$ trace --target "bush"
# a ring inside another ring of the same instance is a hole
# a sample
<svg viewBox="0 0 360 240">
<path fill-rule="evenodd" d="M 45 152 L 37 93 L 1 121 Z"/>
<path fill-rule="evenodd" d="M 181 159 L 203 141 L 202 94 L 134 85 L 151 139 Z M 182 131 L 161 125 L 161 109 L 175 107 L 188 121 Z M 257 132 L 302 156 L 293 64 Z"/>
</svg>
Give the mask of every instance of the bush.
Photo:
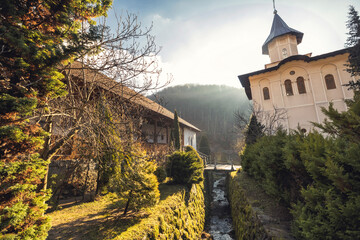
<svg viewBox="0 0 360 240">
<path fill-rule="evenodd" d="M 320 134 L 316 135 L 312 134 L 305 138 L 303 145 L 301 147 L 301 155 L 307 172 L 314 181 L 302 189 L 301 194 L 302 199 L 293 204 L 292 213 L 294 217 L 294 222 L 293 227 L 297 238 L 302 239 L 322 239 L 325 235 L 329 239 L 360 239 L 360 218 L 358 213 L 360 210 L 360 166 L 359 162 L 360 156 L 360 144 L 347 142 L 340 138 L 335 139 L 327 138 L 323 138 Z"/>
<path fill-rule="evenodd" d="M 160 193 L 158 189 L 158 182 L 154 173 L 156 169 L 156 163 L 148 159 L 145 151 L 142 151 L 140 146 L 135 145 L 130 151 L 118 153 L 118 157 L 113 176 L 110 180 L 110 187 L 120 196 L 126 199 L 127 201 L 124 212 L 124 216 L 127 212 L 128 208 L 131 208 L 135 210 L 155 205 L 160 199 Z"/>
<path fill-rule="evenodd" d="M 307 135 L 297 132 L 289 134 L 278 132 L 275 136 L 263 136 L 254 144 L 247 146 L 242 156 L 244 169 L 259 182 L 267 193 L 284 201 L 287 205 L 292 206 L 291 212 L 294 218 L 293 227 L 294 235 L 300 239 L 321 239 L 325 236 L 329 239 L 358 239 L 360 235 L 360 218 L 357 214 L 360 210 L 360 166 L 359 162 L 360 156 L 360 143 L 348 140 L 342 137 L 334 138 L 326 138 L 318 132 L 312 132 Z"/>
<path fill-rule="evenodd" d="M 158 182 L 160 183 L 164 182 L 167 176 L 166 171 L 166 169 L 162 166 L 158 166 L 155 172 L 154 173 L 157 178 Z"/>
<path fill-rule="evenodd" d="M 285 157 L 282 150 L 288 138 L 285 131 L 278 131 L 276 135 L 272 136 L 265 136 L 257 140 L 258 141 L 254 144 L 247 145 L 241 156 L 243 169 L 251 176 L 255 178 L 269 195 L 279 198 L 289 205 L 290 203 L 290 192 L 292 192 L 292 186 L 289 185 L 293 180 L 291 173 L 285 166 Z"/>
<path fill-rule="evenodd" d="M 167 169 L 167 175 L 173 178 L 174 183 L 187 184 L 196 183 L 200 182 L 204 180 L 203 173 L 204 169 L 202 160 L 197 153 L 191 146 L 186 146 L 185 152 L 181 151 L 175 151 L 172 155 L 168 156 L 168 161 L 166 171 Z"/>
</svg>

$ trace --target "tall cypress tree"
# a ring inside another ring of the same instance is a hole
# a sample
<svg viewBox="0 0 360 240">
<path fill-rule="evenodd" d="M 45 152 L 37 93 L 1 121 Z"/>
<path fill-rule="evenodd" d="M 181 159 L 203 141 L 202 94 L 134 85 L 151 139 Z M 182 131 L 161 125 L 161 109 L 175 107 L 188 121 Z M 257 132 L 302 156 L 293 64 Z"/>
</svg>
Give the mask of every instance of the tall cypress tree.
<svg viewBox="0 0 360 240">
<path fill-rule="evenodd" d="M 48 163 L 42 159 L 39 154 L 43 146 L 45 137 L 49 137 L 49 133 L 45 132 L 40 125 L 29 119 L 34 110 L 42 109 L 42 114 L 47 115 L 47 104 L 50 99 L 66 94 L 64 83 L 61 80 L 63 76 L 58 70 L 59 66 L 75 56 L 86 50 L 82 42 L 92 36 L 78 32 L 81 26 L 80 21 L 93 24 L 91 18 L 105 14 L 111 3 L 111 0 L 89 0 L 81 1 L 71 0 L 67 1 L 57 0 L 5 0 L 0 2 L 0 158 L 0 238 L 13 239 L 45 239 L 50 226 L 48 218 L 43 215 L 47 207 L 45 200 L 49 197 L 49 192 L 43 191 L 41 185 L 45 176 Z"/>
<path fill-rule="evenodd" d="M 174 120 L 173 133 L 173 137 L 174 147 L 176 150 L 180 150 L 181 146 L 181 135 L 179 122 L 178 117 L 177 111 L 175 109 L 174 116 Z"/>
<path fill-rule="evenodd" d="M 199 147 L 199 151 L 207 155 L 210 155 L 211 153 L 209 142 L 207 135 L 203 134 L 201 137 Z"/>
<path fill-rule="evenodd" d="M 258 119 L 256 117 L 253 113 L 250 118 L 249 124 L 247 126 L 245 130 L 245 143 L 248 144 L 252 144 L 256 142 L 256 140 L 262 136 L 263 136 L 263 132 L 264 126 L 256 120 Z"/>
</svg>

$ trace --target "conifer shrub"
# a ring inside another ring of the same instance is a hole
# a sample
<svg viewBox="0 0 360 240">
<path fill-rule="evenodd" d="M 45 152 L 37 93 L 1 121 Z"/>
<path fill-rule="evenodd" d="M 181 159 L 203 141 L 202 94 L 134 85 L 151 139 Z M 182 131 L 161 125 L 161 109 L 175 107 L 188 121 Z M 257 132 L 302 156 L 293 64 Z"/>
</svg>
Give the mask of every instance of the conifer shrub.
<svg viewBox="0 0 360 240">
<path fill-rule="evenodd" d="M 211 153 L 209 142 L 207 135 L 205 135 L 205 134 L 201 136 L 200 141 L 199 147 L 199 151 L 207 155 L 210 155 Z"/>
<path fill-rule="evenodd" d="M 166 171 L 166 169 L 162 166 L 158 166 L 155 171 L 154 173 L 156 176 L 159 183 L 160 183 L 164 182 L 167 176 Z"/>
<path fill-rule="evenodd" d="M 293 180 L 291 174 L 285 164 L 285 158 L 282 149 L 287 139 L 286 131 L 280 130 L 273 136 L 265 136 L 258 139 L 256 143 L 247 145 L 241 156 L 242 160 L 242 167 L 249 175 L 258 180 L 264 189 L 268 194 L 278 198 L 288 204 L 290 200 L 289 192 L 291 192 L 289 184 Z"/>
<path fill-rule="evenodd" d="M 357 214 L 360 210 L 360 166 L 359 162 L 360 156 L 360 142 L 354 141 L 353 132 L 351 137 L 352 141 L 344 137 L 326 137 L 315 131 L 306 135 L 299 132 L 284 135 L 280 133 L 274 136 L 265 136 L 252 145 L 248 145 L 243 154 L 244 169 L 259 182 L 267 193 L 278 198 L 291 207 L 291 212 L 294 218 L 293 225 L 293 232 L 297 239 L 321 239 L 325 236 L 329 239 L 358 239 L 360 235 L 360 218 Z"/>
<path fill-rule="evenodd" d="M 174 183 L 184 184 L 188 184 L 201 182 L 204 178 L 203 173 L 204 169 L 202 160 L 193 147 L 187 146 L 184 151 L 175 151 L 172 155 L 168 156 L 168 161 L 166 169 L 167 171 L 167 175 L 173 178 Z"/>
<path fill-rule="evenodd" d="M 114 168 L 114 173 L 111 178 L 109 185 L 111 190 L 115 191 L 118 195 L 126 200 L 126 203 L 124 211 L 124 216 L 129 209 L 138 210 L 145 207 L 154 206 L 160 200 L 160 193 L 158 187 L 159 184 L 154 173 L 156 169 L 156 163 L 148 159 L 146 152 L 141 150 L 140 146 L 136 145 L 127 151 L 119 152 L 118 155 L 117 163 Z"/>
</svg>

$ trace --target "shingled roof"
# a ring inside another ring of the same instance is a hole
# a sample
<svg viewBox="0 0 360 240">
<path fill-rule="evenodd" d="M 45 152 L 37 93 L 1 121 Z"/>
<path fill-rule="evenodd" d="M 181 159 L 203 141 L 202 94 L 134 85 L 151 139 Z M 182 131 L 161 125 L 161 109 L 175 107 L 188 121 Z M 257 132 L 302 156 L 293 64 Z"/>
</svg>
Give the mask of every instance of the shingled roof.
<svg viewBox="0 0 360 240">
<path fill-rule="evenodd" d="M 268 37 L 264 43 L 262 47 L 262 53 L 267 55 L 269 54 L 268 49 L 268 45 L 274 38 L 287 34 L 292 34 L 296 36 L 297 42 L 299 44 L 301 43 L 303 35 L 303 33 L 294 29 L 289 27 L 275 11 L 274 13 L 274 17 L 270 33 Z"/>
<path fill-rule="evenodd" d="M 92 81 L 98 86 L 105 90 L 109 91 L 119 96 L 135 103 L 149 110 L 154 113 L 158 114 L 168 119 L 173 120 L 175 114 L 157 103 L 153 101 L 141 94 L 108 77 L 104 74 L 101 73 L 86 66 L 84 66 L 79 62 L 74 62 L 71 66 L 71 74 L 80 78 L 83 78 L 84 70 L 88 82 Z M 185 126 L 198 132 L 202 131 L 196 127 L 183 119 L 179 117 L 179 123 Z"/>
</svg>

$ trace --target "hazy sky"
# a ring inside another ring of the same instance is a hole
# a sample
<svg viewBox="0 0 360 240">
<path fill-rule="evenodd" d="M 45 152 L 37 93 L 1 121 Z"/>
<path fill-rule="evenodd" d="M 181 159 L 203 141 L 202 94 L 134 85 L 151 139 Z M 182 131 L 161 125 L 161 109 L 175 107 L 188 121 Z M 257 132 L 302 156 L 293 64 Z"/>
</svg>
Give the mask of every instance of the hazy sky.
<svg viewBox="0 0 360 240">
<path fill-rule="evenodd" d="M 261 48 L 270 31 L 273 18 L 273 5 L 272 0 L 113 0 L 113 10 L 120 14 L 125 11 L 137 14 L 144 26 L 150 26 L 153 22 L 153 29 L 152 34 L 156 36 L 156 43 L 163 48 L 159 54 L 164 74 L 169 73 L 173 74 L 174 79 L 171 85 L 178 85 L 187 83 L 208 84 L 223 84 L 241 88 L 237 75 L 263 69 L 265 64 L 270 62 L 268 55 L 262 55 Z M 348 14 L 348 6 L 353 5 L 359 12 L 360 8 L 360 0 L 276 0 L 276 6 L 279 16 L 292 28 L 305 33 L 302 42 L 298 47 L 300 55 L 313 52 L 313 56 L 344 48 L 347 35 L 346 23 Z M 110 10 L 108 23 L 112 21 L 113 14 Z"/>
</svg>

